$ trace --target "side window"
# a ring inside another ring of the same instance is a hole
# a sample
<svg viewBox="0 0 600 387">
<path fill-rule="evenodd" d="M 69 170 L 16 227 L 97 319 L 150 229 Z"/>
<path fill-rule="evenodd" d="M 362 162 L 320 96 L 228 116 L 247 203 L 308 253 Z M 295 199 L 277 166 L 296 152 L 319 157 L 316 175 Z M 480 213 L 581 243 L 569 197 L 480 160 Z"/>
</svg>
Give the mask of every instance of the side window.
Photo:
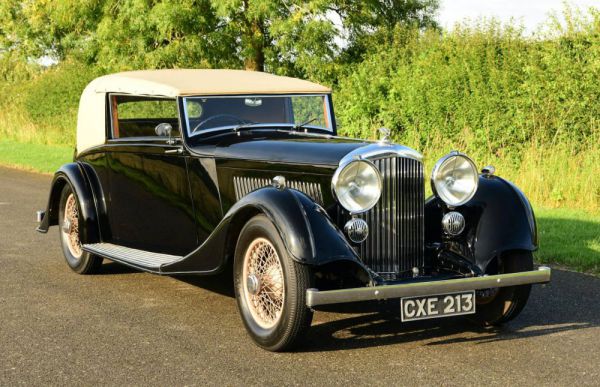
<svg viewBox="0 0 600 387">
<path fill-rule="evenodd" d="M 177 103 L 175 99 L 166 99 L 130 96 L 110 95 L 112 134 L 112 139 L 139 137 L 164 137 L 166 133 L 162 129 L 157 131 L 157 127 L 164 127 L 166 123 L 172 126 L 172 136 L 180 136 Z"/>
</svg>

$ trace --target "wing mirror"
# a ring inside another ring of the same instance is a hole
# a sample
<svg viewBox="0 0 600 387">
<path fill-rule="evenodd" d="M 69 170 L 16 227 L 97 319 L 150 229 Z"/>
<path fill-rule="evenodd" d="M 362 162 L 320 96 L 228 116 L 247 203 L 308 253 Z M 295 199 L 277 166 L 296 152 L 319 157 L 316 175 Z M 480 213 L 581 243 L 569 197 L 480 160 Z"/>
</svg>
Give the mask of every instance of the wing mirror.
<svg viewBox="0 0 600 387">
<path fill-rule="evenodd" d="M 172 145 L 176 144 L 177 143 L 177 139 L 172 137 L 172 133 L 173 129 L 172 125 L 169 123 L 159 123 L 155 128 L 155 132 L 157 136 L 166 137 L 168 137 L 167 144 Z"/>
<path fill-rule="evenodd" d="M 155 128 L 155 132 L 157 136 L 167 137 L 171 137 L 172 133 L 172 125 L 168 123 L 159 123 Z"/>
</svg>

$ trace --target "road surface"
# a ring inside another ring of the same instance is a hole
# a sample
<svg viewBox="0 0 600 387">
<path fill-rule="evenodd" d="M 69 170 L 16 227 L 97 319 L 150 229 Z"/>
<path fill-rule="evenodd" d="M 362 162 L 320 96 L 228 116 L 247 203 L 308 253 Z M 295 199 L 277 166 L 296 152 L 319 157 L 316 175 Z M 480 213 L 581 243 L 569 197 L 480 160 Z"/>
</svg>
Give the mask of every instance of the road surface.
<svg viewBox="0 0 600 387">
<path fill-rule="evenodd" d="M 350 314 L 316 313 L 311 332 L 296 353 L 273 354 L 256 348 L 243 329 L 228 280 L 221 278 L 162 277 L 139 272 L 114 263 L 105 262 L 102 275 L 80 276 L 70 271 L 63 259 L 55 226 L 47 235 L 35 233 L 35 211 L 45 206 L 51 177 L 8 169 L 0 168 L 0 385 L 92 385 L 320 385 L 325 384 L 400 385 L 564 385 L 600 385 L 600 278 L 555 269 L 551 285 L 534 287 L 529 303 L 518 319 L 499 329 L 482 329 L 460 318 L 404 324 L 377 314 L 358 315 Z"/>
</svg>

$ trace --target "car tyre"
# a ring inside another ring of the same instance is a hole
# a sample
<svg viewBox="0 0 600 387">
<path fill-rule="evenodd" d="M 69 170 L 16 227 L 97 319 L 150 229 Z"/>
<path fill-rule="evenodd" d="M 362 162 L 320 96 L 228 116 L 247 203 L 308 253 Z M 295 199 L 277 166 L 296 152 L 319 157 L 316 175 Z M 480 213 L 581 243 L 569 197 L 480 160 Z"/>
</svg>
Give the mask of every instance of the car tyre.
<svg viewBox="0 0 600 387">
<path fill-rule="evenodd" d="M 286 351 L 294 347 L 302 338 L 310 326 L 313 313 L 306 305 L 306 291 L 311 285 L 311 276 L 309 268 L 291 259 L 277 230 L 271 221 L 265 215 L 257 215 L 248 221 L 240 233 L 236 247 L 234 261 L 234 286 L 238 309 L 245 327 L 252 339 L 261 347 L 270 351 Z"/>
<path fill-rule="evenodd" d="M 79 274 L 94 274 L 99 272 L 103 259 L 83 250 L 81 240 L 83 223 L 81 217 L 80 204 L 77 195 L 68 182 L 62 189 L 59 206 L 59 234 L 62 248 L 65 259 L 70 268 L 75 272 Z"/>
<path fill-rule="evenodd" d="M 531 284 L 492 289 L 493 295 L 482 295 L 478 291 L 477 302 L 477 311 L 475 317 L 478 322 L 486 326 L 495 325 L 500 325 L 513 319 L 519 315 L 527 303 L 531 289 Z M 503 256 L 500 272 L 505 274 L 533 270 L 533 256 L 531 252 L 525 251 L 514 251 Z"/>
</svg>

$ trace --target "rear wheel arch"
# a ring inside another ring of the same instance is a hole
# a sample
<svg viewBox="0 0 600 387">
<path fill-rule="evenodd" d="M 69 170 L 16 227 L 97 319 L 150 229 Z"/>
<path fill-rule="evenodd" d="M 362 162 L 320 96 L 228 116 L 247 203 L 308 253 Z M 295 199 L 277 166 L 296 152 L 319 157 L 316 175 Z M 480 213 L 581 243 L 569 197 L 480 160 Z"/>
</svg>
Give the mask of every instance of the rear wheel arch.
<svg viewBox="0 0 600 387">
<path fill-rule="evenodd" d="M 65 185 L 68 184 L 68 180 L 65 176 L 61 175 L 56 177 L 52 185 L 49 197 L 48 205 L 46 213 L 46 217 L 48 220 L 48 226 L 58 225 L 58 220 L 60 204 L 61 194 L 63 190 Z"/>
<path fill-rule="evenodd" d="M 38 228 L 38 231 L 47 232 L 50 226 L 59 225 L 59 216 L 61 195 L 65 186 L 69 185 L 71 189 L 77 196 L 81 210 L 82 222 L 85 227 L 85 233 L 82 237 L 82 242 L 87 243 L 101 242 L 101 238 L 95 198 L 86 175 L 78 163 L 70 163 L 62 166 L 55 174 L 52 183 L 45 216 L 42 222 Z"/>
</svg>

